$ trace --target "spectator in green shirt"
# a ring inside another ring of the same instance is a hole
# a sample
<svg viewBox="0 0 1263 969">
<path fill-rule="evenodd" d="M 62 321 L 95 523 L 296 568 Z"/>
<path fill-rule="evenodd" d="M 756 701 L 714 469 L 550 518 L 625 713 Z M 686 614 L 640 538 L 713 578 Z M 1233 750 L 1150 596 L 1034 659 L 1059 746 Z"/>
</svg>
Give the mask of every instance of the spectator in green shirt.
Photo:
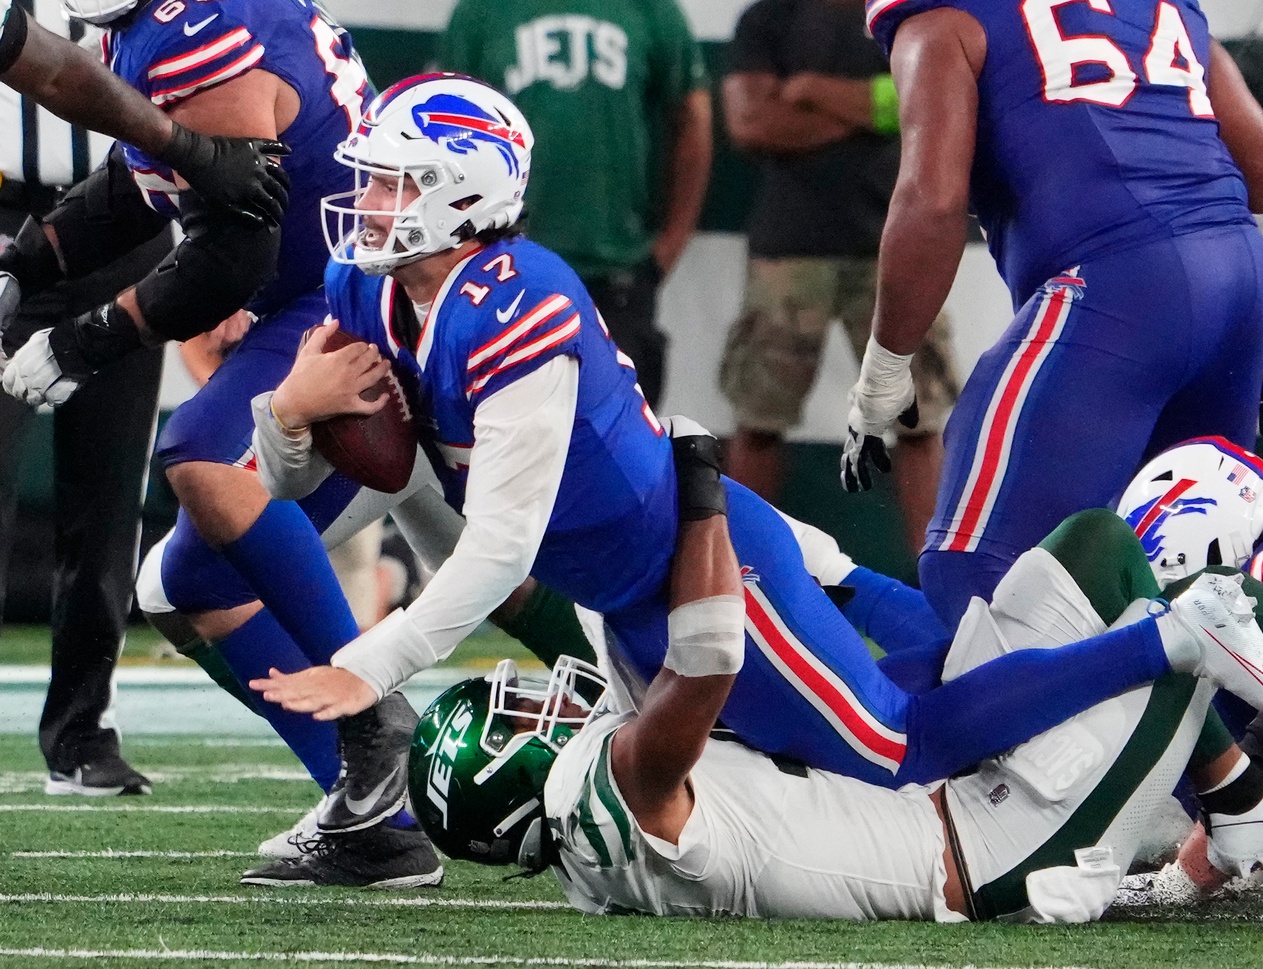
<svg viewBox="0 0 1263 969">
<path fill-rule="evenodd" d="M 650 405 L 656 405 L 663 390 L 666 337 L 655 325 L 657 287 L 674 267 L 696 226 L 708 182 L 712 151 L 710 93 L 700 51 L 675 0 L 459 0 L 445 34 L 442 67 L 484 80 L 504 90 L 519 105 L 537 136 L 527 200 L 531 238 L 561 255 L 581 276 L 618 346 L 634 360 L 642 389 Z"/>
</svg>

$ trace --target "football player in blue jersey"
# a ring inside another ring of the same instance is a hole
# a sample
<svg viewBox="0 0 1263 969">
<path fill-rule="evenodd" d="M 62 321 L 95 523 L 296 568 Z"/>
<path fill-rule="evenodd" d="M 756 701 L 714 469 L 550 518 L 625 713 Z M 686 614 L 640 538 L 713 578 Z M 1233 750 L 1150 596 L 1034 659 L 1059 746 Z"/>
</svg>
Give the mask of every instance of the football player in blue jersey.
<svg viewBox="0 0 1263 969">
<path fill-rule="evenodd" d="M 1184 438 L 1218 434 L 1244 447 L 1254 446 L 1263 358 L 1263 244 L 1251 213 L 1263 207 L 1263 115 L 1226 52 L 1208 36 L 1206 19 L 1193 0 L 868 0 L 868 24 L 889 55 L 901 99 L 902 164 L 882 242 L 880 277 L 873 332 L 851 402 L 842 478 L 849 489 L 868 487 L 870 465 L 887 466 L 881 435 L 914 404 L 908 362 L 949 291 L 965 242 L 969 207 L 976 212 L 1016 310 L 1012 325 L 976 365 L 945 431 L 947 459 L 919 568 L 922 586 L 946 625 L 954 626 L 975 594 L 986 598 L 1014 560 L 1075 510 L 1112 505 L 1140 463 Z"/>
<path fill-rule="evenodd" d="M 349 187 L 352 178 L 332 157 L 334 146 L 356 128 L 369 85 L 349 36 L 311 0 L 65 0 L 68 14 L 106 27 L 102 48 L 112 70 L 178 123 L 205 133 L 287 140 L 293 151 L 282 163 L 292 178 L 290 205 L 279 228 L 248 224 L 210 210 L 194 193 L 183 193 L 170 167 L 133 146 L 119 145 L 108 162 L 31 233 L 32 258 L 50 274 L 79 276 L 149 237 L 178 217 L 186 238 L 155 272 L 105 306 L 68 325 L 39 332 L 17 353 L 5 373 L 5 389 L 33 403 L 59 404 L 96 370 L 134 347 L 206 332 L 244 306 L 257 318 L 246 335 L 204 387 L 172 415 L 158 441 L 157 454 L 181 503 L 178 524 L 161 554 L 161 593 L 218 652 L 241 683 L 274 667 L 299 670 L 327 660 L 359 630 L 329 564 L 319 533 L 344 510 L 356 487 L 337 476 L 301 505 L 271 500 L 252 467 L 250 399 L 277 384 L 289 369 L 303 332 L 324 317 L 319 199 Z M 416 714 L 397 693 L 339 730 L 263 702 L 256 705 L 328 794 L 318 815 L 321 831 L 330 834 L 305 880 L 406 887 L 437 884 L 443 871 L 424 834 L 401 807 L 406 794 L 402 767 Z"/>
<path fill-rule="evenodd" d="M 276 141 L 206 137 L 178 125 L 79 46 L 41 27 L 23 8 L 8 0 L 0 0 L 0 80 L 64 119 L 136 145 L 172 167 L 207 201 L 227 207 L 246 220 L 279 222 L 285 208 L 286 174 L 268 157 L 284 154 L 286 149 Z M 83 98 L 83 91 L 92 89 L 95 98 Z M 4 297 L 12 303 L 17 292 Z"/>
<path fill-rule="evenodd" d="M 392 365 L 425 429 L 422 443 L 452 505 L 468 520 L 454 550 L 417 600 L 337 652 L 332 665 L 252 682 L 268 699 L 328 721 L 362 710 L 449 652 L 529 575 L 605 617 L 616 658 L 647 683 L 671 659 L 668 629 L 706 643 L 710 630 L 746 626 L 747 651 L 721 719 L 752 746 L 888 787 L 942 778 L 1132 686 L 1214 654 L 1193 646 L 1208 641 L 1186 607 L 1061 649 L 1004 655 L 924 693 L 912 694 L 886 676 L 820 585 L 835 584 L 848 563 L 823 533 L 787 521 L 750 491 L 725 480 L 733 543 L 745 576 L 744 599 L 718 603 L 685 621 L 668 613 L 666 585 L 680 514 L 689 519 L 701 501 L 686 481 L 677 487 L 670 440 L 636 388 L 635 370 L 612 343 L 578 278 L 558 257 L 522 237 L 516 229 L 528 176 L 533 135 L 513 102 L 479 81 L 452 75 L 427 75 L 399 83 L 371 104 L 359 129 L 338 148 L 338 158 L 357 173 L 357 189 L 324 201 L 333 259 L 325 282 L 333 322 L 377 346 L 375 354 L 355 345 L 324 355 L 325 336 L 314 336 L 276 392 L 255 400 L 257 454 L 275 477 L 316 485 L 330 468 L 312 453 L 311 423 L 335 414 L 375 409 L 357 398 Z M 1226 614 L 1246 601 L 1224 587 L 1225 598 L 1198 599 L 1241 637 L 1235 646 L 1263 665 L 1263 635 L 1253 621 L 1237 622 Z M 1263 684 L 1237 672 L 1232 688 L 1263 700 Z M 340 356 L 345 363 L 340 381 L 327 378 Z"/>
</svg>

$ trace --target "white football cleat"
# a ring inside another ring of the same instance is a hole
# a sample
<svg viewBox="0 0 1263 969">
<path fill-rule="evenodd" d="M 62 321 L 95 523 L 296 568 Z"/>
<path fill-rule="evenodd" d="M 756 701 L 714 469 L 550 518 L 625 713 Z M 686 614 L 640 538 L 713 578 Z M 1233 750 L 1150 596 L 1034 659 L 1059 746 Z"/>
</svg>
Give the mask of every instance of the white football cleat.
<svg viewBox="0 0 1263 969">
<path fill-rule="evenodd" d="M 288 829 L 260 843 L 257 849 L 257 854 L 262 857 L 278 859 L 295 859 L 301 857 L 304 853 L 300 847 L 301 843 L 308 842 L 321 837 L 316 823 L 319 811 L 324 802 L 323 797 L 320 802 Z"/>
<path fill-rule="evenodd" d="M 1182 670 L 1207 678 L 1220 687 L 1228 690 L 1257 708 L 1263 707 L 1263 633 L 1255 619 L 1254 608 L 1257 602 L 1241 589 L 1242 574 L 1230 576 L 1204 572 L 1191 586 L 1171 601 L 1171 613 L 1194 637 L 1202 655 Z"/>
<path fill-rule="evenodd" d="M 1211 813 L 1207 815 L 1209 834 L 1207 846 L 1207 859 L 1217 869 L 1232 876 L 1247 877 L 1259 866 L 1263 864 L 1263 801 L 1250 810 L 1239 815 Z"/>
</svg>

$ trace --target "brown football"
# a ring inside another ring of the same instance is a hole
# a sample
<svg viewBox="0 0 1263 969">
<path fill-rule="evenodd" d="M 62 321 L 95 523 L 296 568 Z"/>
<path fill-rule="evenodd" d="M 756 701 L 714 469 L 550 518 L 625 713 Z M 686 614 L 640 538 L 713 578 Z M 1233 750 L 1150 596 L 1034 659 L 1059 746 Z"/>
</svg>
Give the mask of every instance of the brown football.
<svg viewBox="0 0 1263 969">
<path fill-rule="evenodd" d="M 417 452 L 417 440 L 414 417 L 400 382 L 393 370 L 387 376 L 360 394 L 364 400 L 377 400 L 383 392 L 390 397 L 385 407 L 372 415 L 340 415 L 312 424 L 314 446 L 335 468 L 362 485 L 381 492 L 395 493 L 403 489 L 411 477 Z M 331 334 L 325 345 L 324 352 L 331 352 L 363 340 L 339 328 Z"/>
</svg>

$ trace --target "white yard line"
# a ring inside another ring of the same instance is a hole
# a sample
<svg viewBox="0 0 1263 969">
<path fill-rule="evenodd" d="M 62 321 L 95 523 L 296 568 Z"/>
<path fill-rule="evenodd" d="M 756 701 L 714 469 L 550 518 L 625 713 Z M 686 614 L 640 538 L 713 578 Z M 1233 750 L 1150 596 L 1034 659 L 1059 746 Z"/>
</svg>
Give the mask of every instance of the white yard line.
<svg viewBox="0 0 1263 969">
<path fill-rule="evenodd" d="M 222 858 L 248 858 L 259 857 L 253 852 L 222 850 L 194 851 L 126 850 L 106 849 L 97 851 L 20 851 L 10 852 L 10 857 L 30 859 L 122 859 L 145 858 L 174 859 Z"/>
<path fill-rule="evenodd" d="M 263 905 L 336 906 L 403 908 L 445 908 L 503 910 L 566 910 L 570 907 L 564 902 L 537 901 L 503 901 L 497 900 L 435 897 L 335 898 L 266 894 L 209 896 L 198 895 L 136 894 L 71 895 L 47 893 L 0 895 L 0 904 L 120 904 L 125 903 L 186 905 L 191 904 Z"/>
<path fill-rule="evenodd" d="M 528 958 L 516 956 L 449 956 L 433 954 L 358 953 L 348 952 L 234 952 L 199 950 L 89 950 L 31 948 L 27 949 L 0 949 L 0 956 L 72 959 L 119 958 L 196 961 L 256 961 L 314 963 L 369 962 L 434 966 L 482 966 L 505 965 L 528 967 L 574 967 L 578 969 L 948 969 L 926 965 L 848 962 L 792 962 L 716 961 L 572 959 L 552 957 Z M 956 969 L 976 969 L 973 965 Z"/>
</svg>

